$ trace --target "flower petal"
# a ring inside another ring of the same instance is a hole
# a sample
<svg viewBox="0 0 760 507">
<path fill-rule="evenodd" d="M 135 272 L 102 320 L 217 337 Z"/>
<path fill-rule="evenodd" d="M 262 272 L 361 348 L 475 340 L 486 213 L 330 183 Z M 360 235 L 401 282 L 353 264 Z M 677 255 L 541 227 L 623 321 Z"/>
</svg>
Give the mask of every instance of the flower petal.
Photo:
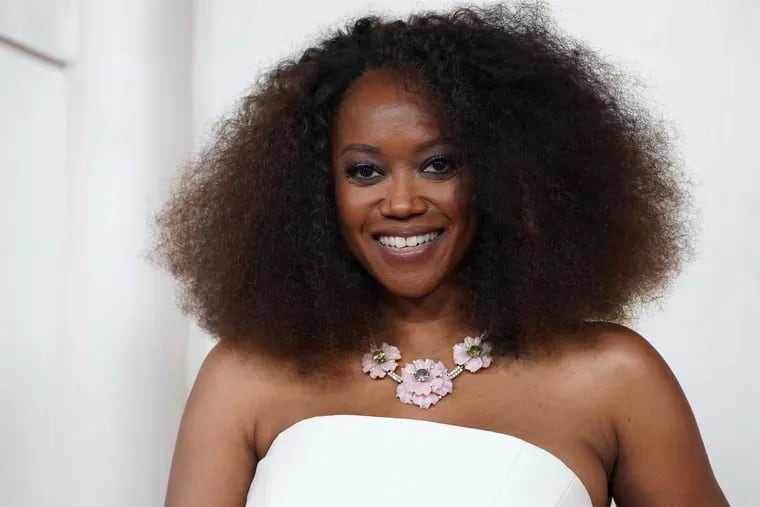
<svg viewBox="0 0 760 507">
<path fill-rule="evenodd" d="M 451 378 L 445 377 L 442 382 L 437 388 L 432 391 L 439 396 L 444 396 L 452 392 L 453 388 L 453 384 Z"/>
<path fill-rule="evenodd" d="M 432 391 L 432 385 L 428 382 L 420 382 L 414 381 L 408 388 L 416 395 L 429 395 Z"/>
<path fill-rule="evenodd" d="M 397 362 L 393 360 L 388 360 L 380 364 L 380 366 L 383 370 L 388 371 L 393 371 L 397 366 Z"/>
<path fill-rule="evenodd" d="M 402 384 L 398 384 L 396 391 L 397 396 L 401 402 L 409 404 L 413 403 L 413 394 Z"/>
<path fill-rule="evenodd" d="M 467 353 L 467 347 L 464 343 L 460 343 L 453 346 L 453 359 L 455 364 L 462 365 L 467 362 L 470 357 Z"/>
<path fill-rule="evenodd" d="M 435 395 L 429 395 L 427 396 L 415 396 L 413 402 L 413 403 L 417 405 L 422 409 L 428 409 L 432 405 L 436 404 L 440 398 Z"/>
<path fill-rule="evenodd" d="M 464 367 L 467 370 L 473 373 L 477 371 L 483 366 L 483 362 L 482 357 L 472 357 L 467 363 Z"/>
<path fill-rule="evenodd" d="M 448 371 L 444 364 L 439 361 L 435 362 L 431 361 L 431 364 L 429 368 L 431 372 L 431 376 L 437 377 L 446 375 Z"/>
<path fill-rule="evenodd" d="M 397 360 L 401 358 L 400 350 L 396 347 L 383 342 L 382 347 L 383 352 L 385 355 L 386 359 L 393 360 Z"/>
<path fill-rule="evenodd" d="M 410 363 L 406 363 L 402 368 L 402 375 L 413 375 L 416 370 L 416 367 L 412 364 Z"/>
</svg>

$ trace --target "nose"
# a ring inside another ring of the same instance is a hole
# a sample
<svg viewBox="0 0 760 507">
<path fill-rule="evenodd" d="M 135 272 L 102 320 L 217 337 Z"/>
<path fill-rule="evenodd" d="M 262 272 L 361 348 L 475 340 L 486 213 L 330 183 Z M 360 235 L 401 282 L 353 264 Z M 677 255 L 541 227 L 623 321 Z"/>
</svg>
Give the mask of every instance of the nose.
<svg viewBox="0 0 760 507">
<path fill-rule="evenodd" d="M 427 209 L 427 205 L 424 199 L 418 194 L 413 175 L 390 179 L 387 186 L 387 191 L 380 203 L 379 210 L 382 215 L 392 218 L 404 219 L 414 215 L 423 214 Z"/>
</svg>

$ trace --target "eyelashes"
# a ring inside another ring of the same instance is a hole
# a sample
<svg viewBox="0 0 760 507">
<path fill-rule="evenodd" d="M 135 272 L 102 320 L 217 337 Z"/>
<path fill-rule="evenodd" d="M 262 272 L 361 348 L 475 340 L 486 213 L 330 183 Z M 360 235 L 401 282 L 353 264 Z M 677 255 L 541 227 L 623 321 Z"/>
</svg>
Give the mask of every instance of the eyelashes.
<svg viewBox="0 0 760 507">
<path fill-rule="evenodd" d="M 455 175 L 458 171 L 457 166 L 451 157 L 444 155 L 435 155 L 425 160 L 421 165 L 417 171 L 425 177 L 436 179 L 447 179 Z M 366 161 L 362 161 L 351 165 L 345 169 L 345 174 L 349 180 L 362 184 L 371 184 L 381 179 L 386 175 L 386 171 L 378 163 Z"/>
<path fill-rule="evenodd" d="M 366 162 L 362 162 L 349 166 L 345 171 L 348 178 L 357 181 L 368 181 L 382 176 L 383 175 L 380 171 L 374 164 Z"/>
<path fill-rule="evenodd" d="M 442 176 L 447 176 L 456 172 L 457 166 L 451 157 L 442 155 L 436 155 L 426 160 L 423 164 L 423 173 L 434 174 Z M 425 170 L 432 167 L 433 171 L 427 171 Z"/>
</svg>

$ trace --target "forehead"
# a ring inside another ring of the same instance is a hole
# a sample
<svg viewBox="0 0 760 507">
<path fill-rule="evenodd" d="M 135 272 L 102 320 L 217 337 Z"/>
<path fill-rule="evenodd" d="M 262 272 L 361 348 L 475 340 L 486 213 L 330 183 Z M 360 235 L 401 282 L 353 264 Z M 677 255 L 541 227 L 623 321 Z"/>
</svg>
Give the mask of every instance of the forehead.
<svg viewBox="0 0 760 507">
<path fill-rule="evenodd" d="M 427 100 L 419 94 L 405 88 L 403 82 L 387 71 L 371 70 L 361 76 L 349 87 L 337 108 L 333 124 L 333 144 L 357 142 L 370 142 L 374 139 L 381 139 L 389 135 L 406 136 L 436 137 L 440 134 L 437 118 Z"/>
</svg>

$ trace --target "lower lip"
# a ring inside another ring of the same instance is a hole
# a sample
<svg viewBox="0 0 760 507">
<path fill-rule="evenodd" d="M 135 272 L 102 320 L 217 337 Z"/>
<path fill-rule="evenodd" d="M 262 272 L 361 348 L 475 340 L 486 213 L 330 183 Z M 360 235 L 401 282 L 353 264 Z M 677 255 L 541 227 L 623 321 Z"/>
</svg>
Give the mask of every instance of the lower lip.
<svg viewBox="0 0 760 507">
<path fill-rule="evenodd" d="M 433 248 L 435 244 L 439 242 L 444 233 L 442 232 L 433 240 L 418 246 L 399 249 L 384 246 L 376 240 L 374 240 L 376 244 L 379 248 L 384 258 L 391 261 L 398 262 L 414 262 L 419 260 L 428 254 Z"/>
</svg>

